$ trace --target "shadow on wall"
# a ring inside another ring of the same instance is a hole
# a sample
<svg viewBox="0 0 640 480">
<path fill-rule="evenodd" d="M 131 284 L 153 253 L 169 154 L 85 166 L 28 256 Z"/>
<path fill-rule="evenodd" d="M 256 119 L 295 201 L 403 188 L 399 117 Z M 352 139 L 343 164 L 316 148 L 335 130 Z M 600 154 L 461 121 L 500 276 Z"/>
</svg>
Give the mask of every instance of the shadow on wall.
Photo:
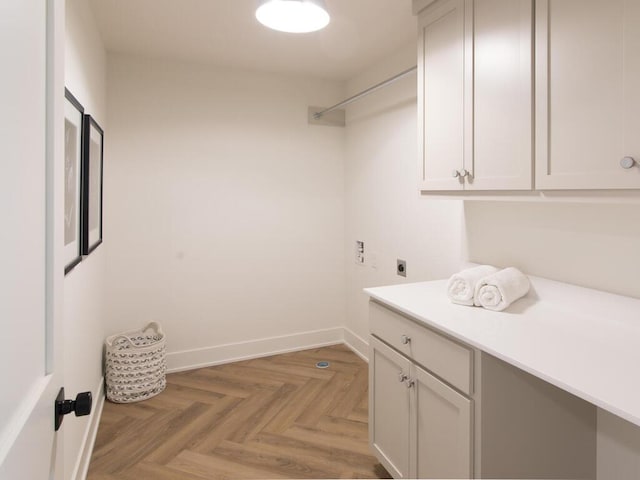
<svg viewBox="0 0 640 480">
<path fill-rule="evenodd" d="M 494 264 L 498 266 L 514 266 L 529 274 L 618 294 L 640 298 L 640 283 L 637 276 L 640 271 L 640 204 L 553 203 L 547 202 L 467 201 L 463 203 L 467 261 Z"/>
</svg>

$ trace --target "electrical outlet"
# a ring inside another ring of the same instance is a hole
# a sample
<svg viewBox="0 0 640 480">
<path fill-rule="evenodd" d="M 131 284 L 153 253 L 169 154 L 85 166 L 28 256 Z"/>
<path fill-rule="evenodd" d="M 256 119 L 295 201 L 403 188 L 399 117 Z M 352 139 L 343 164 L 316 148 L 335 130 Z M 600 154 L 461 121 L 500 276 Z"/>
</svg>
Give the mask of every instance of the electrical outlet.
<svg viewBox="0 0 640 480">
<path fill-rule="evenodd" d="M 406 261 L 404 260 L 398 259 L 397 262 L 397 275 L 404 277 L 406 277 Z"/>
<path fill-rule="evenodd" d="M 365 261 L 364 248 L 364 242 L 362 241 L 356 241 L 355 262 L 360 265 L 364 265 Z"/>
</svg>

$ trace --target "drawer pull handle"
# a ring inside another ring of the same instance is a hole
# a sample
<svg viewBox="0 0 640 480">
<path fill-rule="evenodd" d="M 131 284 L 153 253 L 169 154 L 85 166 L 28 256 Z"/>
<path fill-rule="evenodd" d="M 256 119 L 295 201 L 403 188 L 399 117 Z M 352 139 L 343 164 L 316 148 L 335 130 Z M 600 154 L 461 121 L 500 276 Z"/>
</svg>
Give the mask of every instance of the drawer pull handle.
<svg viewBox="0 0 640 480">
<path fill-rule="evenodd" d="M 402 335 L 401 338 L 401 343 L 404 345 L 406 345 L 410 343 L 411 342 L 411 338 L 410 337 L 406 335 Z"/>
<path fill-rule="evenodd" d="M 408 378 L 408 376 L 402 372 L 401 371 L 398 375 L 398 379 L 400 383 L 401 383 L 405 382 Z"/>
</svg>

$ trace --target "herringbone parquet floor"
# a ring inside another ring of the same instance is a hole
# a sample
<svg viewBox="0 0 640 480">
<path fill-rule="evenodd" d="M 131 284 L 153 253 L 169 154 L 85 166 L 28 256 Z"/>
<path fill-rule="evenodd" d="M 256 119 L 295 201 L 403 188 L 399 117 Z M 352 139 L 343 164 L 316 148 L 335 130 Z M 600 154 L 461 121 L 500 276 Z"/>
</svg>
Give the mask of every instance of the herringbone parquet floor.
<svg viewBox="0 0 640 480">
<path fill-rule="evenodd" d="M 167 389 L 161 394 L 144 402 L 122 405 L 105 402 L 88 476 L 88 480 L 166 480 L 312 478 L 390 478 L 369 451 L 367 427 L 367 394 L 368 380 L 367 365 L 343 344 L 168 375 Z M 326 369 L 317 369 L 315 363 L 326 359 L 331 365 Z"/>
</svg>

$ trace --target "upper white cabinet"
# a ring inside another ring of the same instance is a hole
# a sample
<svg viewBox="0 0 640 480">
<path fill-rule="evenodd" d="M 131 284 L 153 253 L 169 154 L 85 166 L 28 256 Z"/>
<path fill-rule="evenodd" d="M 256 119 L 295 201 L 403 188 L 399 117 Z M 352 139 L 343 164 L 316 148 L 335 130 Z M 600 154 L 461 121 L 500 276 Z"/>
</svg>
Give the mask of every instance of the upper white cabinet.
<svg viewBox="0 0 640 480">
<path fill-rule="evenodd" d="M 464 103 L 464 0 L 448 0 L 424 12 L 419 18 L 418 71 L 419 146 L 422 171 L 422 188 L 428 190 L 448 190 L 461 189 L 463 184 L 459 171 L 465 168 L 464 153 L 465 112 Z"/>
<path fill-rule="evenodd" d="M 419 15 L 418 72 L 418 91 L 420 168 L 421 190 L 530 190 L 532 186 L 532 61 L 532 39 L 533 17 L 531 0 L 440 0 L 424 8 Z"/>
<path fill-rule="evenodd" d="M 636 0 L 537 0 L 536 6 L 536 188 L 541 189 L 601 189 L 640 188 L 640 168 L 629 159 L 624 160 L 626 169 L 620 163 L 626 156 L 640 162 L 640 38 L 640 2 Z"/>
<path fill-rule="evenodd" d="M 533 79 L 532 60 L 532 0 L 474 0 L 473 5 L 473 70 L 473 91 L 468 93 L 473 96 L 473 138 L 468 138 L 469 142 L 473 141 L 471 176 L 468 180 L 469 188 L 480 190 L 530 190 L 532 186 L 533 133 L 532 100 Z"/>
</svg>

